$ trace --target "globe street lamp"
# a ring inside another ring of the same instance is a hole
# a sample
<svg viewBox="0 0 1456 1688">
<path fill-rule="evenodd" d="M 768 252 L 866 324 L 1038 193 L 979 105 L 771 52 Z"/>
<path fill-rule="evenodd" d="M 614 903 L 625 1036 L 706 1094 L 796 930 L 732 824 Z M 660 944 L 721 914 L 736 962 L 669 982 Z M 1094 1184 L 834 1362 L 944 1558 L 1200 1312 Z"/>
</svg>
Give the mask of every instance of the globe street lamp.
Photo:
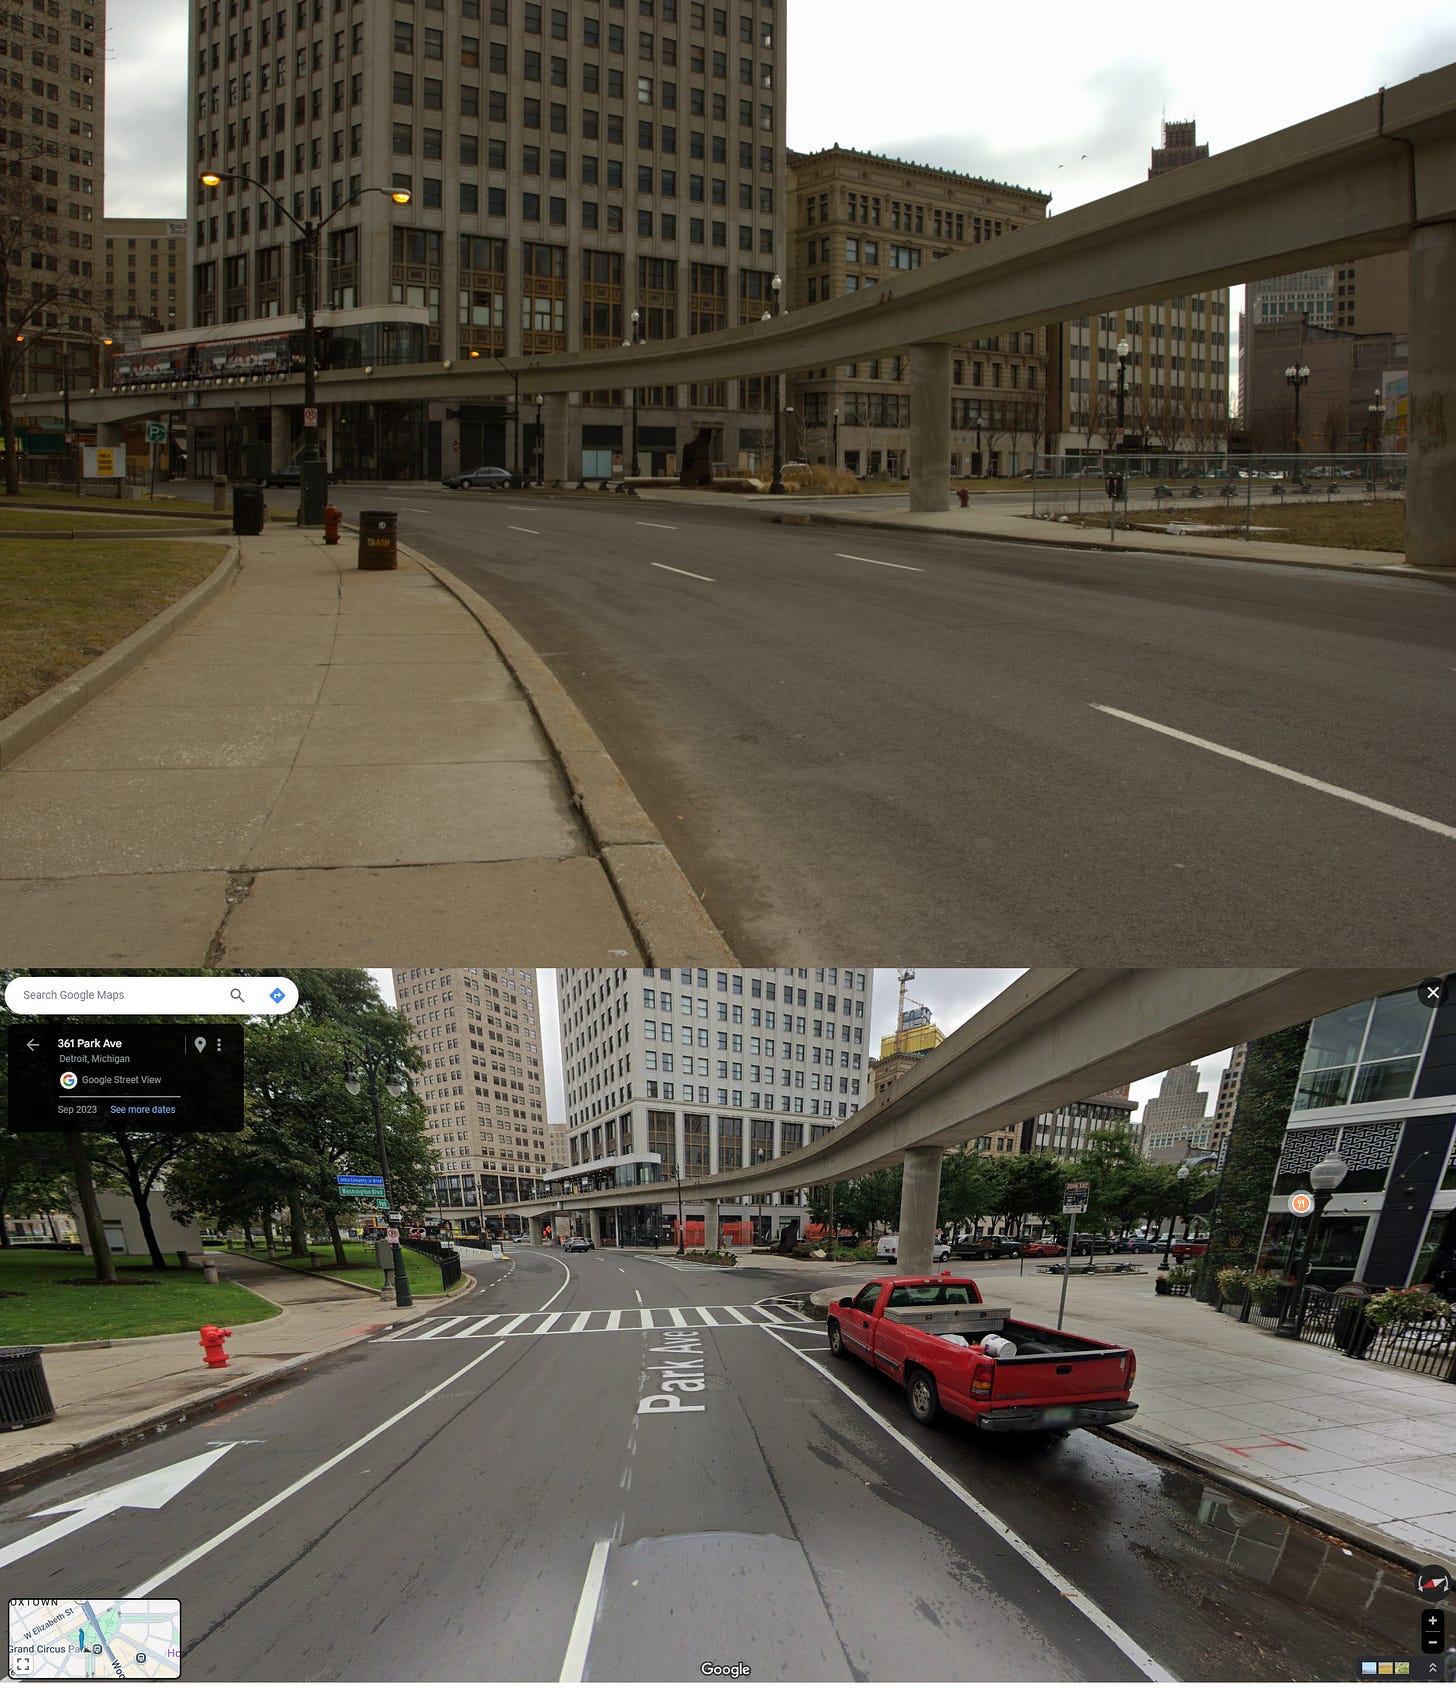
<svg viewBox="0 0 1456 1688">
<path fill-rule="evenodd" d="M 1170 1225 L 1160 1269 L 1167 1270 L 1177 1221 L 1181 1214 L 1184 1203 L 1184 1194 L 1189 1173 L 1188 1165 L 1179 1165 L 1176 1176 L 1178 1181 L 1177 1205 L 1174 1213 L 1170 1220 Z"/>
<path fill-rule="evenodd" d="M 985 473 L 982 452 L 982 429 L 989 426 L 989 418 L 979 412 L 973 421 L 976 431 L 976 478 L 983 478 Z"/>
<path fill-rule="evenodd" d="M 375 1049 L 366 1041 L 360 1050 L 353 1055 L 344 1071 L 344 1085 L 350 1095 L 358 1097 L 367 1078 L 376 1131 L 377 1147 L 386 1200 L 392 1210 L 394 1206 L 379 1096 L 379 1075 L 383 1070 L 385 1087 L 390 1095 L 397 1098 L 404 1094 L 407 1084 L 406 1077 L 390 1054 Z M 397 1307 L 409 1307 L 413 1302 L 400 1245 L 396 1242 L 392 1246 L 396 1301 Z"/>
<path fill-rule="evenodd" d="M 674 1161 L 673 1174 L 677 1185 L 678 1207 L 677 1254 L 681 1256 L 685 1253 L 685 1229 L 681 1175 L 679 1166 Z"/>
<path fill-rule="evenodd" d="M 1119 452 L 1124 451 L 1125 427 L 1125 396 L 1127 367 L 1131 349 L 1127 338 L 1119 339 L 1116 350 L 1118 361 L 1118 401 L 1117 412 L 1118 446 Z"/>
<path fill-rule="evenodd" d="M 1284 373 L 1287 384 L 1293 389 L 1294 399 L 1294 433 L 1296 454 L 1300 449 L 1301 444 L 1300 431 L 1300 397 L 1302 388 L 1308 381 L 1311 372 L 1308 367 L 1301 364 L 1288 366 Z"/>
<path fill-rule="evenodd" d="M 1374 396 L 1374 401 L 1366 407 L 1371 420 L 1368 436 L 1371 442 L 1371 448 L 1375 450 L 1375 443 L 1378 439 L 1383 445 L 1383 420 L 1386 408 L 1381 390 L 1377 389 Z"/>
<path fill-rule="evenodd" d="M 1304 1316 L 1303 1295 L 1312 1252 L 1313 1241 L 1324 1211 L 1334 1193 L 1349 1171 L 1348 1164 L 1334 1150 L 1310 1170 L 1309 1178 L 1314 1194 L 1314 1203 L 1291 1293 L 1286 1301 L 1284 1311 L 1274 1334 L 1281 1337 L 1296 1339 L 1301 1335 Z"/>
<path fill-rule="evenodd" d="M 307 419 L 316 415 L 316 345 L 315 300 L 319 263 L 319 240 L 322 229 L 344 210 L 356 206 L 364 193 L 384 193 L 397 205 L 408 205 L 412 196 L 408 190 L 368 187 L 356 189 L 323 219 L 297 219 L 276 195 L 251 176 L 237 172 L 206 171 L 201 175 L 201 185 L 214 189 L 227 180 L 258 189 L 284 219 L 302 234 L 304 250 L 304 397 L 305 419 L 300 457 L 300 525 L 319 525 L 327 499 L 327 468 L 320 466 L 317 423 Z"/>
<path fill-rule="evenodd" d="M 537 429 L 535 445 L 535 481 L 538 486 L 542 484 L 542 431 L 543 395 L 538 392 L 533 396 L 537 409 Z"/>
<path fill-rule="evenodd" d="M 840 465 L 839 452 L 839 432 L 840 410 L 836 405 L 832 413 L 833 428 L 832 437 L 832 461 L 833 467 L 837 473 Z"/>
<path fill-rule="evenodd" d="M 634 479 L 640 475 L 638 449 L 638 411 L 639 395 L 638 388 L 634 385 L 632 389 L 632 442 L 630 474 Z M 623 341 L 623 349 L 642 344 L 644 339 L 641 327 L 640 311 L 634 307 L 630 317 L 631 327 L 631 337 Z"/>
<path fill-rule="evenodd" d="M 786 491 L 782 478 L 781 374 L 776 370 L 773 376 L 773 457 L 772 480 L 769 490 L 771 494 L 782 494 Z M 782 309 L 782 278 L 776 272 L 770 283 L 773 301 L 773 315 L 778 317 Z"/>
</svg>

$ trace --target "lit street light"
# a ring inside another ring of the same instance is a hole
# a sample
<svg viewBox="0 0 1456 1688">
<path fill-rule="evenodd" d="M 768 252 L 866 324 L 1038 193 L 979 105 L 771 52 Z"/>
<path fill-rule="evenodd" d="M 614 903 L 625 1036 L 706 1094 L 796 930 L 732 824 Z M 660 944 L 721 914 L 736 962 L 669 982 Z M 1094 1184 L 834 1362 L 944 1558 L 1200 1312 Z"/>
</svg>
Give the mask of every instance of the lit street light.
<svg viewBox="0 0 1456 1688">
<path fill-rule="evenodd" d="M 1301 389 L 1308 381 L 1310 374 L 1309 368 L 1301 364 L 1288 366 L 1284 372 L 1287 384 L 1294 390 L 1294 424 L 1295 450 L 1297 454 L 1301 447 L 1300 424 L 1300 415 Z"/>
<path fill-rule="evenodd" d="M 537 412 L 537 425 L 535 447 L 535 481 L 538 486 L 542 484 L 542 431 L 543 395 L 538 392 L 534 396 Z"/>
<path fill-rule="evenodd" d="M 634 479 L 640 475 L 638 449 L 638 415 L 639 393 L 635 383 L 632 388 L 632 403 L 631 456 L 630 474 Z M 642 344 L 644 338 L 641 327 L 640 311 L 634 307 L 630 317 L 631 327 L 631 337 L 623 341 L 624 349 Z"/>
<path fill-rule="evenodd" d="M 212 189 L 229 180 L 258 189 L 271 203 L 277 213 L 302 234 L 304 250 L 303 326 L 304 342 L 304 397 L 305 419 L 300 457 L 300 525 L 319 525 L 327 499 L 327 469 L 319 457 L 317 424 L 306 419 L 316 415 L 316 356 L 315 298 L 319 265 L 319 239 L 322 229 L 344 210 L 356 206 L 364 193 L 385 193 L 396 205 L 407 205 L 413 195 L 407 190 L 366 187 L 355 190 L 324 218 L 299 221 L 277 196 L 256 180 L 244 173 L 207 171 L 200 178 L 203 185 Z"/>
<path fill-rule="evenodd" d="M 772 480 L 769 490 L 770 494 L 782 494 L 786 491 L 782 478 L 781 374 L 776 370 L 772 377 L 773 411 L 773 453 Z M 770 283 L 773 301 L 773 315 L 778 316 L 782 310 L 782 277 L 776 273 Z"/>
<path fill-rule="evenodd" d="M 1118 361 L 1118 403 L 1117 412 L 1118 446 L 1119 453 L 1124 450 L 1125 430 L 1125 396 L 1127 367 L 1130 356 L 1130 345 L 1126 338 L 1119 340 L 1116 350 Z"/>
<path fill-rule="evenodd" d="M 1179 1167 L 1176 1174 L 1178 1181 L 1178 1208 L 1170 1219 L 1170 1225 L 1160 1269 L 1167 1269 L 1177 1221 L 1183 1206 L 1187 1180 L 1189 1176 L 1189 1167 L 1185 1164 Z"/>
<path fill-rule="evenodd" d="M 1304 1316 L 1303 1295 L 1315 1237 L 1325 1209 L 1334 1193 L 1349 1171 L 1349 1166 L 1335 1150 L 1311 1169 L 1309 1176 L 1314 1196 L 1314 1203 L 1295 1275 L 1295 1283 L 1285 1303 L 1284 1311 L 1274 1335 L 1296 1340 L 1301 1334 Z"/>
<path fill-rule="evenodd" d="M 1377 449 L 1377 442 L 1383 447 L 1383 421 L 1386 409 L 1381 390 L 1376 388 L 1373 402 L 1367 406 L 1367 411 L 1371 419 L 1368 436 L 1371 443 L 1371 449 Z"/>
</svg>

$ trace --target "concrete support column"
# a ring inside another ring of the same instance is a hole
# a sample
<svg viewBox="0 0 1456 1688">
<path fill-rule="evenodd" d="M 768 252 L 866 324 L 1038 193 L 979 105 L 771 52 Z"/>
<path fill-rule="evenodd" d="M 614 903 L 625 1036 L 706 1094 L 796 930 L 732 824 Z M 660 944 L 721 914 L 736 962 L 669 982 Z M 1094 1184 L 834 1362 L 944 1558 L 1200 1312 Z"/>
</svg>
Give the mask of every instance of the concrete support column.
<svg viewBox="0 0 1456 1688">
<path fill-rule="evenodd" d="M 707 1251 L 712 1252 L 718 1250 L 720 1238 L 719 1217 L 719 1202 L 715 1199 L 705 1199 L 704 1205 L 705 1223 L 705 1235 L 704 1246 Z"/>
<path fill-rule="evenodd" d="M 1406 560 L 1412 567 L 1456 568 L 1456 315 L 1451 306 L 1456 294 L 1456 222 L 1420 226 L 1412 232 L 1409 245 L 1410 277 L 1409 397 Z"/>
<path fill-rule="evenodd" d="M 114 449 L 125 445 L 125 424 L 118 422 L 98 422 L 96 429 L 98 447 Z"/>
<path fill-rule="evenodd" d="M 951 438 L 951 397 L 952 347 L 939 344 L 923 344 L 910 347 L 910 510 L 941 512 L 949 507 L 949 469 Z"/>
<path fill-rule="evenodd" d="M 907 1149 L 905 1157 L 900 1214 L 897 1271 L 903 1275 L 929 1274 L 932 1268 L 934 1233 L 936 1224 L 943 1149 L 937 1146 Z"/>
<path fill-rule="evenodd" d="M 600 1248 L 602 1241 L 601 1212 L 596 1208 L 588 1210 L 589 1238 L 595 1247 Z"/>
<path fill-rule="evenodd" d="M 271 456 L 270 467 L 276 471 L 290 463 L 292 454 L 291 431 L 291 407 L 275 404 L 270 406 Z"/>
<path fill-rule="evenodd" d="M 544 1242 L 545 1216 L 533 1215 L 528 1218 L 529 1237 L 532 1244 L 540 1245 Z"/>
<path fill-rule="evenodd" d="M 544 395 L 543 418 L 544 444 L 544 479 L 548 487 L 558 484 L 574 484 L 580 477 L 578 473 L 568 476 L 568 402 L 566 393 Z"/>
</svg>

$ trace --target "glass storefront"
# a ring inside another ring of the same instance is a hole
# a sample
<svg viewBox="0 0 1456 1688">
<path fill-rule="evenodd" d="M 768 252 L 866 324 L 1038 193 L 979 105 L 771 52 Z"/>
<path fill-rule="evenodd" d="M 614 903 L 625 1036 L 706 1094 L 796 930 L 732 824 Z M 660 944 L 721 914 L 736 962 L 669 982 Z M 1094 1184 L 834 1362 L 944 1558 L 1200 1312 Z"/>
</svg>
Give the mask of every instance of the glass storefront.
<svg viewBox="0 0 1456 1688">
<path fill-rule="evenodd" d="M 1409 1097 L 1424 1051 L 1434 1010 L 1414 989 L 1360 1003 L 1314 1019 L 1293 1106 L 1297 1111 Z"/>
<path fill-rule="evenodd" d="M 1307 1282 L 1325 1289 L 1332 1289 L 1354 1280 L 1371 1218 L 1363 1215 L 1326 1215 L 1320 1219 L 1313 1239 Z M 1258 1269 L 1292 1275 L 1297 1272 L 1300 1253 L 1311 1222 L 1286 1213 L 1269 1216 L 1258 1256 Z"/>
<path fill-rule="evenodd" d="M 409 401 L 379 404 L 357 402 L 334 405 L 332 420 L 333 472 L 345 479 L 413 480 L 430 477 L 431 431 L 425 403 Z"/>
</svg>

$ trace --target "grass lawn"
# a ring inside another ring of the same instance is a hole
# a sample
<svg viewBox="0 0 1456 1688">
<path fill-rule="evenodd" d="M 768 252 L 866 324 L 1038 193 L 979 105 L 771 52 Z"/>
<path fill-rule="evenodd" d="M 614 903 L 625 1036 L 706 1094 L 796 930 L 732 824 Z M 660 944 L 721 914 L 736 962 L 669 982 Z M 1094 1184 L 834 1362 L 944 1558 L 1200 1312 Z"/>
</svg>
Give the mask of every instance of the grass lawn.
<svg viewBox="0 0 1456 1688">
<path fill-rule="evenodd" d="M 1405 552 L 1405 501 L 1393 498 L 1369 503 L 1312 502 L 1300 505 L 1292 494 L 1288 504 L 1257 493 L 1252 508 L 1252 539 L 1399 553 Z M 1119 526 L 1163 532 L 1170 521 L 1213 527 L 1227 527 L 1241 535 L 1245 520 L 1245 505 L 1236 499 L 1232 508 L 1184 504 L 1157 517 L 1147 511 L 1135 511 L 1126 522 L 1119 511 Z M 1080 518 L 1084 525 L 1107 527 L 1106 512 Z"/>
<path fill-rule="evenodd" d="M 6 607 L 0 630 L 0 719 L 17 709 L 108 650 L 206 578 L 226 553 L 222 544 L 163 540 L 117 541 L 0 539 L 0 600 Z"/>
<path fill-rule="evenodd" d="M 92 1260 L 83 1255 L 60 1250 L 13 1247 L 0 1250 L 0 1326 L 7 1344 L 42 1344 L 161 1334 L 198 1329 L 209 1322 L 231 1328 L 277 1316 L 278 1309 L 242 1287 L 223 1283 L 207 1285 L 200 1271 L 172 1268 L 160 1274 L 151 1268 L 147 1256 L 116 1256 L 119 1282 L 114 1286 L 95 1283 Z"/>
<path fill-rule="evenodd" d="M 320 1262 L 316 1269 L 299 1262 L 295 1263 L 287 1254 L 277 1253 L 271 1257 L 274 1263 L 298 1270 L 313 1270 L 376 1290 L 383 1288 L 384 1273 L 375 1263 L 374 1244 L 346 1239 L 344 1246 L 348 1266 L 342 1269 L 335 1266 L 333 1247 L 327 1243 L 311 1245 L 313 1258 Z M 438 1296 L 444 1294 L 439 1266 L 432 1258 L 418 1254 L 404 1247 L 404 1262 L 412 1294 L 419 1297 Z M 237 1253 L 249 1253 L 251 1258 L 267 1261 L 269 1257 L 264 1249 L 249 1250 L 237 1249 Z"/>
<path fill-rule="evenodd" d="M 132 515 L 154 515 L 159 512 L 182 512 L 199 515 L 213 515 L 212 504 L 201 500 L 178 498 L 159 491 L 154 500 L 144 494 L 135 498 L 117 498 L 110 494 L 84 494 L 79 499 L 72 488 L 59 486 L 38 486 L 24 489 L 13 499 L 0 490 L 0 510 L 63 509 L 74 511 L 93 511 L 125 517 Z"/>
<path fill-rule="evenodd" d="M 21 506 L 0 502 L 0 536 L 7 532 L 93 530 L 100 532 L 124 531 L 128 519 L 86 509 L 59 510 L 51 507 L 28 505 Z M 169 520 L 164 524 L 169 530 L 174 527 L 179 535 L 195 530 L 195 525 L 202 522 L 201 516 L 184 520 Z M 221 519 L 213 517 L 213 525 Z"/>
</svg>

